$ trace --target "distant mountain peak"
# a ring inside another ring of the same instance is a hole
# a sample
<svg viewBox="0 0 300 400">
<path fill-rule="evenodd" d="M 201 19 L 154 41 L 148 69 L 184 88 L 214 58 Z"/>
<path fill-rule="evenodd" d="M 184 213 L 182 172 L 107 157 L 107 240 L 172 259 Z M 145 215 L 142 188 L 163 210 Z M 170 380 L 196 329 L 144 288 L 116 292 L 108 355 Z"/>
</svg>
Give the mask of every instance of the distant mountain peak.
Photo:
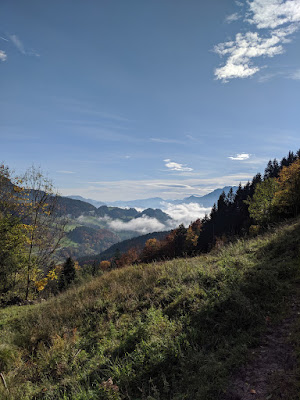
<svg viewBox="0 0 300 400">
<path fill-rule="evenodd" d="M 197 203 L 205 207 L 212 207 L 213 205 L 218 199 L 220 195 L 223 191 L 227 194 L 231 188 L 232 188 L 235 193 L 238 188 L 237 186 L 226 186 L 222 188 L 218 188 L 207 194 L 202 196 L 200 195 L 194 194 L 185 198 L 176 200 L 165 200 L 159 197 L 154 197 L 143 199 L 139 199 L 127 201 L 121 201 L 105 202 L 89 199 L 84 198 L 81 196 L 69 196 L 69 198 L 83 201 L 89 203 L 98 208 L 104 206 L 120 208 L 124 208 L 127 207 L 131 209 L 151 209 L 153 210 L 158 209 L 162 209 L 164 204 L 167 203 L 178 205 L 186 203 Z"/>
</svg>

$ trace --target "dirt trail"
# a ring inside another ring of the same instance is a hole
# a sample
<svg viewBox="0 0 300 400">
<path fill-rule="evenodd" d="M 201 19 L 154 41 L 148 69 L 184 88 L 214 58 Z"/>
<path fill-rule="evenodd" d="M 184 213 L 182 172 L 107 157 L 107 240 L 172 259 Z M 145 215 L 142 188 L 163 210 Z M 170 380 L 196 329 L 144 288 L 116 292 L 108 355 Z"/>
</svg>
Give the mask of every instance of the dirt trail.
<svg viewBox="0 0 300 400">
<path fill-rule="evenodd" d="M 251 360 L 245 365 L 233 376 L 229 385 L 229 389 L 222 400 L 276 400 L 281 399 L 290 400 L 299 399 L 296 388 L 298 377 L 296 372 L 297 362 L 294 347 L 290 340 L 296 321 L 300 316 L 300 295 L 293 297 L 290 307 L 288 311 L 288 316 L 282 320 L 276 325 L 271 325 L 263 336 L 259 347 L 251 351 Z"/>
</svg>

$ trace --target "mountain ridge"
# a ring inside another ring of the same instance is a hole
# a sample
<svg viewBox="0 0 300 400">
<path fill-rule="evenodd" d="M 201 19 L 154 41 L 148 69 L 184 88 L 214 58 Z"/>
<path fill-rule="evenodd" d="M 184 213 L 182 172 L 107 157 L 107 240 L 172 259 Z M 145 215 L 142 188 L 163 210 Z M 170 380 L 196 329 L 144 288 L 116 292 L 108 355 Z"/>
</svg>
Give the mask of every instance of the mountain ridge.
<svg viewBox="0 0 300 400">
<path fill-rule="evenodd" d="M 234 193 L 238 188 L 238 186 L 226 186 L 224 187 L 215 189 L 211 192 L 205 195 L 200 196 L 196 195 L 193 195 L 179 199 L 174 200 L 168 199 L 164 199 L 160 197 L 153 197 L 142 199 L 131 200 L 125 201 L 112 201 L 104 202 L 91 199 L 86 199 L 81 196 L 66 196 L 66 197 L 75 199 L 87 202 L 94 205 L 93 203 L 97 203 L 108 206 L 115 207 L 143 208 L 147 209 L 150 208 L 162 209 L 163 205 L 167 203 L 176 205 L 190 203 L 194 202 L 206 207 L 212 206 L 218 199 L 220 195 L 223 191 L 227 194 L 232 187 Z"/>
</svg>

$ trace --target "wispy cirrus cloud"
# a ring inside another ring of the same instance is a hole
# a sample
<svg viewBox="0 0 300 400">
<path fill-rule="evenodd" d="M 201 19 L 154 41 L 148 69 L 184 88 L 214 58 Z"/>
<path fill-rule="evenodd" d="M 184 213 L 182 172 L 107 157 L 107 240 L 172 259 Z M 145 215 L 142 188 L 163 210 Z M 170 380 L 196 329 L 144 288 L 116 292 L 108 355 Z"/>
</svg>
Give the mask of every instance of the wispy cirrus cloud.
<svg viewBox="0 0 300 400">
<path fill-rule="evenodd" d="M 55 171 L 58 173 L 63 174 L 74 174 L 75 172 L 74 171 L 64 170 Z"/>
<path fill-rule="evenodd" d="M 189 167 L 188 167 L 184 164 L 177 163 L 172 161 L 169 159 L 164 159 L 165 165 L 168 169 L 170 171 L 185 172 L 189 172 L 193 171 L 193 169 Z"/>
<path fill-rule="evenodd" d="M 0 50 L 0 60 L 2 61 L 6 61 L 7 57 L 7 56 L 5 52 L 6 51 Z"/>
<path fill-rule="evenodd" d="M 300 29 L 300 0 L 247 0 L 247 9 L 244 15 L 244 21 L 250 25 L 256 27 L 256 32 L 250 31 L 243 33 L 237 33 L 235 39 L 219 44 L 214 47 L 214 51 L 222 57 L 227 57 L 225 64 L 215 69 L 215 78 L 227 83 L 230 79 L 239 78 L 245 78 L 250 77 L 260 71 L 262 67 L 253 63 L 253 59 L 261 57 L 265 57 L 271 58 L 284 52 L 284 44 L 289 43 L 293 34 Z M 232 23 L 239 14 L 235 13 L 228 17 Z M 263 28 L 263 36 L 258 32 Z"/>
<path fill-rule="evenodd" d="M 11 35 L 9 36 L 11 41 L 14 45 L 19 51 L 20 52 L 25 55 L 26 54 L 24 46 L 20 39 L 16 36 L 18 35 Z"/>
<path fill-rule="evenodd" d="M 39 57 L 40 56 L 34 49 L 26 50 L 23 43 L 17 35 L 13 34 L 8 36 L 10 40 L 20 53 L 24 55 L 31 56 Z"/>
<path fill-rule="evenodd" d="M 5 51 L 4 50 L 0 50 L 0 61 L 6 61 L 7 57 L 7 55 Z M 0 36 L 0 40 L 7 42 L 8 42 L 8 39 L 4 38 L 6 37 Z"/>
<path fill-rule="evenodd" d="M 238 13 L 234 13 L 230 15 L 229 15 L 225 18 L 225 22 L 230 23 L 231 23 L 238 20 L 242 18 L 242 16 Z"/>
<path fill-rule="evenodd" d="M 150 138 L 150 141 L 158 143 L 173 144 L 185 144 L 185 142 L 183 141 L 178 140 L 174 139 L 164 138 Z"/>
<path fill-rule="evenodd" d="M 246 153 L 239 153 L 241 154 L 237 154 L 234 156 L 229 156 L 228 158 L 232 160 L 239 161 L 244 161 L 249 159 L 250 158 L 250 154 Z"/>
<path fill-rule="evenodd" d="M 290 75 L 290 77 L 291 79 L 296 80 L 300 80 L 300 69 L 295 71 Z"/>
</svg>

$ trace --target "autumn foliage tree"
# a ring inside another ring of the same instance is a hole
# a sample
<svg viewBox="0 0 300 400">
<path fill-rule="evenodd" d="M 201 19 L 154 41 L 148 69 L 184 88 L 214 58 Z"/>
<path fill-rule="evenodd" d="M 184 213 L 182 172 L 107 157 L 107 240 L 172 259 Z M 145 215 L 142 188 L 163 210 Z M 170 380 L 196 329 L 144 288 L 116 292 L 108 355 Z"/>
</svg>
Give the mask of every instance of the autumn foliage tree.
<svg viewBox="0 0 300 400">
<path fill-rule="evenodd" d="M 275 194 L 274 203 L 277 210 L 279 214 L 286 216 L 297 216 L 300 212 L 300 159 L 298 159 L 288 166 L 283 167 L 279 175 L 278 181 L 279 187 Z"/>
<path fill-rule="evenodd" d="M 28 298 L 31 283 L 37 274 L 43 274 L 55 252 L 58 249 L 60 242 L 64 235 L 64 229 L 66 221 L 57 215 L 57 204 L 58 196 L 55 192 L 51 181 L 44 176 L 40 169 L 32 166 L 30 169 L 28 169 L 22 179 L 23 197 L 27 196 L 22 203 L 23 209 L 23 218 L 27 223 L 27 229 L 28 233 L 27 237 L 28 249 L 26 257 L 27 268 L 26 289 L 25 298 Z"/>
<path fill-rule="evenodd" d="M 52 264 L 55 252 L 64 234 L 65 220 L 59 217 L 56 212 L 57 196 L 54 192 L 51 182 L 45 177 L 39 169 L 32 167 L 27 171 L 23 177 L 14 177 L 9 168 L 2 165 L 0 169 L 0 242 L 0 272 L 4 285 L 0 289 L 2 293 L 7 292 L 14 293 L 28 300 L 29 295 L 36 292 L 36 282 L 40 282 L 50 272 L 49 268 Z"/>
<path fill-rule="evenodd" d="M 161 244 L 157 239 L 153 238 L 152 239 L 148 239 L 144 247 L 140 257 L 143 262 L 148 262 L 153 260 L 158 256 L 158 252 L 161 245 Z"/>
<path fill-rule="evenodd" d="M 110 261 L 106 260 L 104 260 L 100 262 L 99 267 L 101 271 L 107 271 L 111 266 L 111 265 Z"/>
<path fill-rule="evenodd" d="M 130 249 L 119 257 L 119 258 L 116 262 L 118 268 L 123 267 L 127 265 L 130 265 L 134 263 L 138 260 L 138 256 L 137 251 L 133 248 L 131 249 Z"/>
<path fill-rule="evenodd" d="M 287 165 L 283 165 L 279 173 L 277 178 L 273 177 L 268 177 L 262 182 L 258 184 L 252 198 L 250 198 L 244 203 L 248 204 L 250 216 L 258 223 L 263 226 L 271 222 L 279 220 L 283 217 L 290 217 L 297 216 L 300 212 L 300 159 L 296 157 L 296 160 Z M 293 155 L 290 153 L 288 158 L 281 164 L 286 164 L 288 161 L 293 159 Z M 268 172 L 271 168 L 270 162 L 268 165 Z"/>
<path fill-rule="evenodd" d="M 276 191 L 278 190 L 279 186 L 278 182 L 276 178 L 268 178 L 262 182 L 258 184 L 256 188 L 252 198 L 249 197 L 247 201 L 245 201 L 247 205 L 248 203 L 250 216 L 258 223 L 264 225 L 271 222 L 275 217 L 275 207 L 274 203 Z"/>
</svg>

